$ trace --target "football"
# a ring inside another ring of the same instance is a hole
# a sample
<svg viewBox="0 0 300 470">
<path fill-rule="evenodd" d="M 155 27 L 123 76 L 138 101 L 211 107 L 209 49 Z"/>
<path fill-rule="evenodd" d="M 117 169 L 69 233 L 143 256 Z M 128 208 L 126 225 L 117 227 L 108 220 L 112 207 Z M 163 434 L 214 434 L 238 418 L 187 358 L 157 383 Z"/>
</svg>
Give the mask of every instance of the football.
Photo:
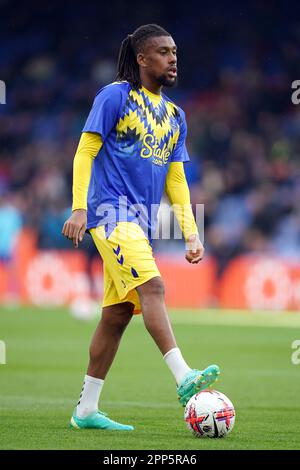
<svg viewBox="0 0 300 470">
<path fill-rule="evenodd" d="M 215 390 L 204 390 L 192 396 L 188 402 L 185 408 L 184 418 L 188 428 L 196 437 L 212 437 L 210 438 L 224 437 L 233 430 L 235 419 L 235 410 L 233 405 L 229 398 L 222 393 Z"/>
</svg>

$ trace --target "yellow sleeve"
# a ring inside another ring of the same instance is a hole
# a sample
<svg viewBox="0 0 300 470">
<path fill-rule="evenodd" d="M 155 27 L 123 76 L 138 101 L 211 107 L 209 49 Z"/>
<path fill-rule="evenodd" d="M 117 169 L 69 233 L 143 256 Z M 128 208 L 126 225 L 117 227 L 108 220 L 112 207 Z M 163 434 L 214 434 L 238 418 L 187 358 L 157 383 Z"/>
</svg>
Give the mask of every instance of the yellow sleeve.
<svg viewBox="0 0 300 470">
<path fill-rule="evenodd" d="M 191 234 L 198 234 L 198 230 L 190 204 L 190 194 L 188 185 L 186 179 L 182 162 L 171 162 L 166 179 L 165 188 L 166 193 L 170 202 L 173 207 L 174 212 L 186 241 Z"/>
<path fill-rule="evenodd" d="M 74 158 L 73 167 L 73 196 L 72 211 L 79 209 L 87 209 L 87 196 L 89 184 L 91 176 L 92 166 L 94 160 L 102 146 L 102 140 L 100 135 L 96 133 L 84 132 L 81 136 L 77 150 Z"/>
</svg>

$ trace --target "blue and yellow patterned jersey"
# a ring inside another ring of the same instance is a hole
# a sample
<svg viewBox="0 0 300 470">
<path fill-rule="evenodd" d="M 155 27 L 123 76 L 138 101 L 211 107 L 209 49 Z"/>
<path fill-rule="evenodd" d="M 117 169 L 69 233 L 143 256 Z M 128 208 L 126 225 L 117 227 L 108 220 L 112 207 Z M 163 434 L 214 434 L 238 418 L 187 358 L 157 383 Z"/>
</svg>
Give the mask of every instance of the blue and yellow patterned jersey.
<svg viewBox="0 0 300 470">
<path fill-rule="evenodd" d="M 149 240 L 155 231 L 157 220 L 157 213 L 164 189 L 166 176 L 171 162 L 185 162 L 189 160 L 185 144 L 187 130 L 184 112 L 163 94 L 159 95 L 154 94 L 144 88 L 134 90 L 128 82 L 115 82 L 104 87 L 97 94 L 84 128 L 82 132 L 94 132 L 100 134 L 103 144 L 93 163 L 92 173 L 88 193 L 87 215 L 88 219 L 87 228 L 93 228 L 105 224 L 108 235 L 115 226 L 115 221 L 132 221 L 140 223 Z"/>
</svg>

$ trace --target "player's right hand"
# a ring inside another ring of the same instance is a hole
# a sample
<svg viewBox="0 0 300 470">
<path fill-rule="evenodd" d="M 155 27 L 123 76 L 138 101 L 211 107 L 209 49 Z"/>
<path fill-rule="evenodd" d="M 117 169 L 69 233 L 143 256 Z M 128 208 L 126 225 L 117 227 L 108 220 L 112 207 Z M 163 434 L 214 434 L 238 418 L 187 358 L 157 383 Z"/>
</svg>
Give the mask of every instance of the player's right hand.
<svg viewBox="0 0 300 470">
<path fill-rule="evenodd" d="M 199 234 L 193 234 L 189 236 L 189 237 L 186 244 L 187 246 L 186 256 L 185 257 L 188 262 L 192 264 L 196 264 L 203 259 L 205 249 L 199 238 Z"/>
<path fill-rule="evenodd" d="M 78 209 L 73 211 L 69 219 L 65 222 L 62 230 L 62 234 L 66 237 L 73 241 L 74 248 L 78 248 L 78 243 L 82 241 L 86 229 L 87 221 L 87 211 L 84 209 Z"/>
</svg>

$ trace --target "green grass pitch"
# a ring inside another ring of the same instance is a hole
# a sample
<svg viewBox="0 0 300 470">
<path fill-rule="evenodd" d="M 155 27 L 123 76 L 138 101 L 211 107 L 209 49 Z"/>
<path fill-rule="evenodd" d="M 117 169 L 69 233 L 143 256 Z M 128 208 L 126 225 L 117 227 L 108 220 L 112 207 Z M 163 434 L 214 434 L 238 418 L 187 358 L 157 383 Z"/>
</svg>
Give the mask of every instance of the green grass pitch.
<svg viewBox="0 0 300 470">
<path fill-rule="evenodd" d="M 291 361 L 292 350 L 291 343 L 300 337 L 300 322 L 298 314 L 259 314 L 210 311 L 199 312 L 184 310 L 170 313 L 179 346 L 191 367 L 200 368 L 212 363 L 218 363 L 221 368 L 221 377 L 215 388 L 228 395 L 236 407 L 236 423 L 232 434 L 223 439 L 196 439 L 186 428 L 183 418 L 183 408 L 178 405 L 173 378 L 164 363 L 159 352 L 143 326 L 141 318 L 134 318 L 125 334 L 115 361 L 106 381 L 101 400 L 101 409 L 109 413 L 112 418 L 135 426 L 135 431 L 126 433 L 89 430 L 81 431 L 68 429 L 69 419 L 80 393 L 88 359 L 88 348 L 97 320 L 85 323 L 74 320 L 66 310 L 23 308 L 11 310 L 0 307 L 0 340 L 5 341 L 7 350 L 7 365 L 0 365 L 0 449 L 143 449 L 150 450 L 255 449 L 300 449 L 300 411 L 299 401 L 300 379 L 300 365 L 293 365 Z"/>
</svg>

